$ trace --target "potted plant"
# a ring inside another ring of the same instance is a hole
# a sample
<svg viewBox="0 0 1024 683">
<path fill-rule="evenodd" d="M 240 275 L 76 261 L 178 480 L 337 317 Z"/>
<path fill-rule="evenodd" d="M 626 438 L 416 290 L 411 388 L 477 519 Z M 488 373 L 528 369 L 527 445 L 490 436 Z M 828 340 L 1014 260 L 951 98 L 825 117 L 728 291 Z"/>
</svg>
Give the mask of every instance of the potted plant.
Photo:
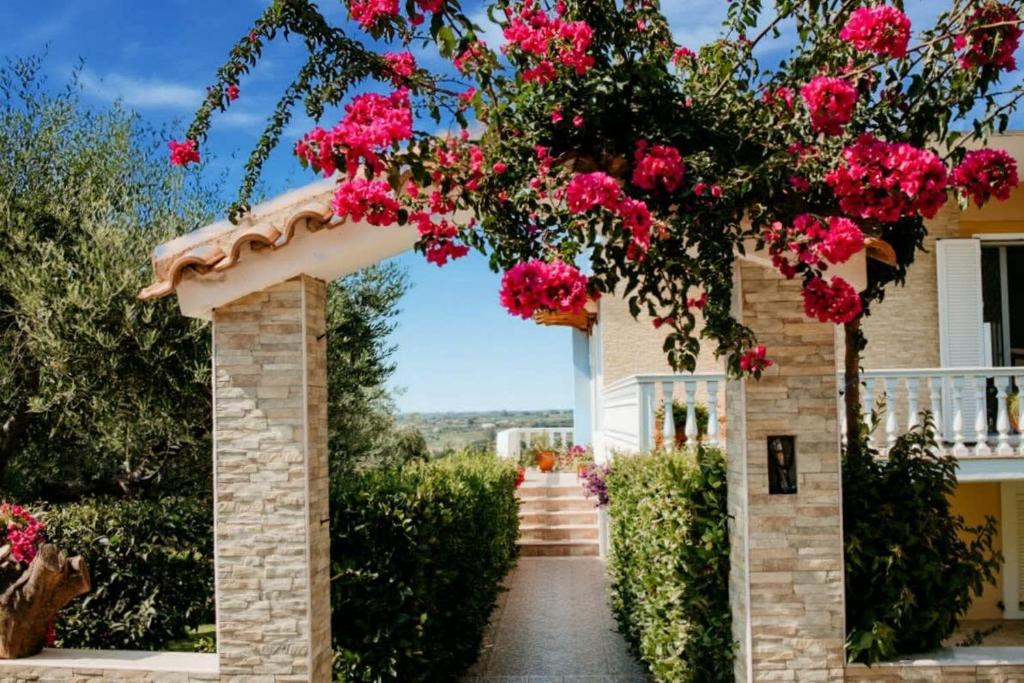
<svg viewBox="0 0 1024 683">
<path fill-rule="evenodd" d="M 537 451 L 536 458 L 536 463 L 539 469 L 543 472 L 550 472 L 554 470 L 556 463 L 557 455 L 555 451 L 548 449 L 542 449 Z"/>
</svg>

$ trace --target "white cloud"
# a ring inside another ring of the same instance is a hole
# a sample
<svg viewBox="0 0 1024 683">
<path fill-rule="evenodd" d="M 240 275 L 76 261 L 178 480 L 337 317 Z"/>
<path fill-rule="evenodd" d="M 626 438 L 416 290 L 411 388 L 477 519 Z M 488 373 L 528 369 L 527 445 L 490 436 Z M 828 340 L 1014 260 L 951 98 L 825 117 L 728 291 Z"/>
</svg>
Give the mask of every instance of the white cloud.
<svg viewBox="0 0 1024 683">
<path fill-rule="evenodd" d="M 119 100 L 130 107 L 141 108 L 195 109 L 205 96 L 202 89 L 187 84 L 151 78 L 141 78 L 119 73 L 99 75 L 85 68 L 79 75 L 79 81 L 85 92 L 97 98 L 110 101 Z"/>
<path fill-rule="evenodd" d="M 229 128 L 244 129 L 252 129 L 262 126 L 265 122 L 265 118 L 258 114 L 238 109 L 228 109 L 228 111 L 215 114 L 214 126 L 221 125 Z"/>
</svg>

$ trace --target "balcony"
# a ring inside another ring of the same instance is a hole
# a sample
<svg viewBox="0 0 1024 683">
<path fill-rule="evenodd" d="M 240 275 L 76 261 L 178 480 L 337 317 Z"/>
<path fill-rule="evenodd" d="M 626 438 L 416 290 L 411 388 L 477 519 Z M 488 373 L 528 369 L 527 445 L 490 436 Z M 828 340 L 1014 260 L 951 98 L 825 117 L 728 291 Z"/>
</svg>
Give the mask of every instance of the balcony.
<svg viewBox="0 0 1024 683">
<path fill-rule="evenodd" d="M 1020 428 L 1024 423 L 1024 402 L 1017 399 L 1019 388 L 1024 386 L 1024 367 L 996 368 L 886 369 L 863 371 L 862 376 L 862 409 L 870 430 L 869 443 L 885 455 L 900 435 L 920 424 L 922 412 L 930 411 L 937 426 L 937 448 L 942 452 L 963 458 L 998 456 L 1024 456 L 1024 448 Z"/>
<path fill-rule="evenodd" d="M 960 458 L 997 457 L 1024 457 L 1024 443 L 1020 429 L 1024 422 L 1024 402 L 1016 399 L 1018 387 L 1024 386 L 1024 367 L 1012 368 L 941 368 L 868 370 L 862 373 L 862 406 L 870 429 L 870 443 L 884 456 L 899 436 L 922 422 L 924 411 L 930 411 L 938 427 L 936 448 Z M 602 392 L 594 440 L 595 452 L 601 461 L 615 453 L 645 452 L 665 443 L 692 442 L 699 434 L 702 444 L 723 446 L 725 442 L 725 374 L 718 373 L 634 375 L 611 384 Z M 700 429 L 698 417 L 707 424 Z"/>
</svg>

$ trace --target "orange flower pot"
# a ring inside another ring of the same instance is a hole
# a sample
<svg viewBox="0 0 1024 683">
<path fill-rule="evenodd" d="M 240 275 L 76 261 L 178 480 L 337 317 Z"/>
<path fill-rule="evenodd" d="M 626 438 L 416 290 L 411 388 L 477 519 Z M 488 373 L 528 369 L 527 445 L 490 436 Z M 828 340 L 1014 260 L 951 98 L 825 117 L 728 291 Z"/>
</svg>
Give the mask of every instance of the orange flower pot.
<svg viewBox="0 0 1024 683">
<path fill-rule="evenodd" d="M 536 461 L 539 468 L 542 472 L 550 472 L 553 470 L 556 463 L 556 454 L 552 451 L 540 451 L 537 455 Z"/>
</svg>

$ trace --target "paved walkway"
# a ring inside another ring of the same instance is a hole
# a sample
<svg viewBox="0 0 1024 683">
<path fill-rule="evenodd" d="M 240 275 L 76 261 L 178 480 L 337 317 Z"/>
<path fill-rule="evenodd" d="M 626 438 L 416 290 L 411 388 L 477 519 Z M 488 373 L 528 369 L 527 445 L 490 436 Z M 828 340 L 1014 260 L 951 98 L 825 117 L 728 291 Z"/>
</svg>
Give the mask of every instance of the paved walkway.
<svg viewBox="0 0 1024 683">
<path fill-rule="evenodd" d="M 485 637 L 484 647 L 479 662 L 462 680 L 466 683 L 644 683 L 648 680 L 639 664 L 632 658 L 610 612 L 604 561 L 598 558 L 580 557 L 522 557 L 506 581 L 507 592 L 502 594 Z"/>
</svg>

